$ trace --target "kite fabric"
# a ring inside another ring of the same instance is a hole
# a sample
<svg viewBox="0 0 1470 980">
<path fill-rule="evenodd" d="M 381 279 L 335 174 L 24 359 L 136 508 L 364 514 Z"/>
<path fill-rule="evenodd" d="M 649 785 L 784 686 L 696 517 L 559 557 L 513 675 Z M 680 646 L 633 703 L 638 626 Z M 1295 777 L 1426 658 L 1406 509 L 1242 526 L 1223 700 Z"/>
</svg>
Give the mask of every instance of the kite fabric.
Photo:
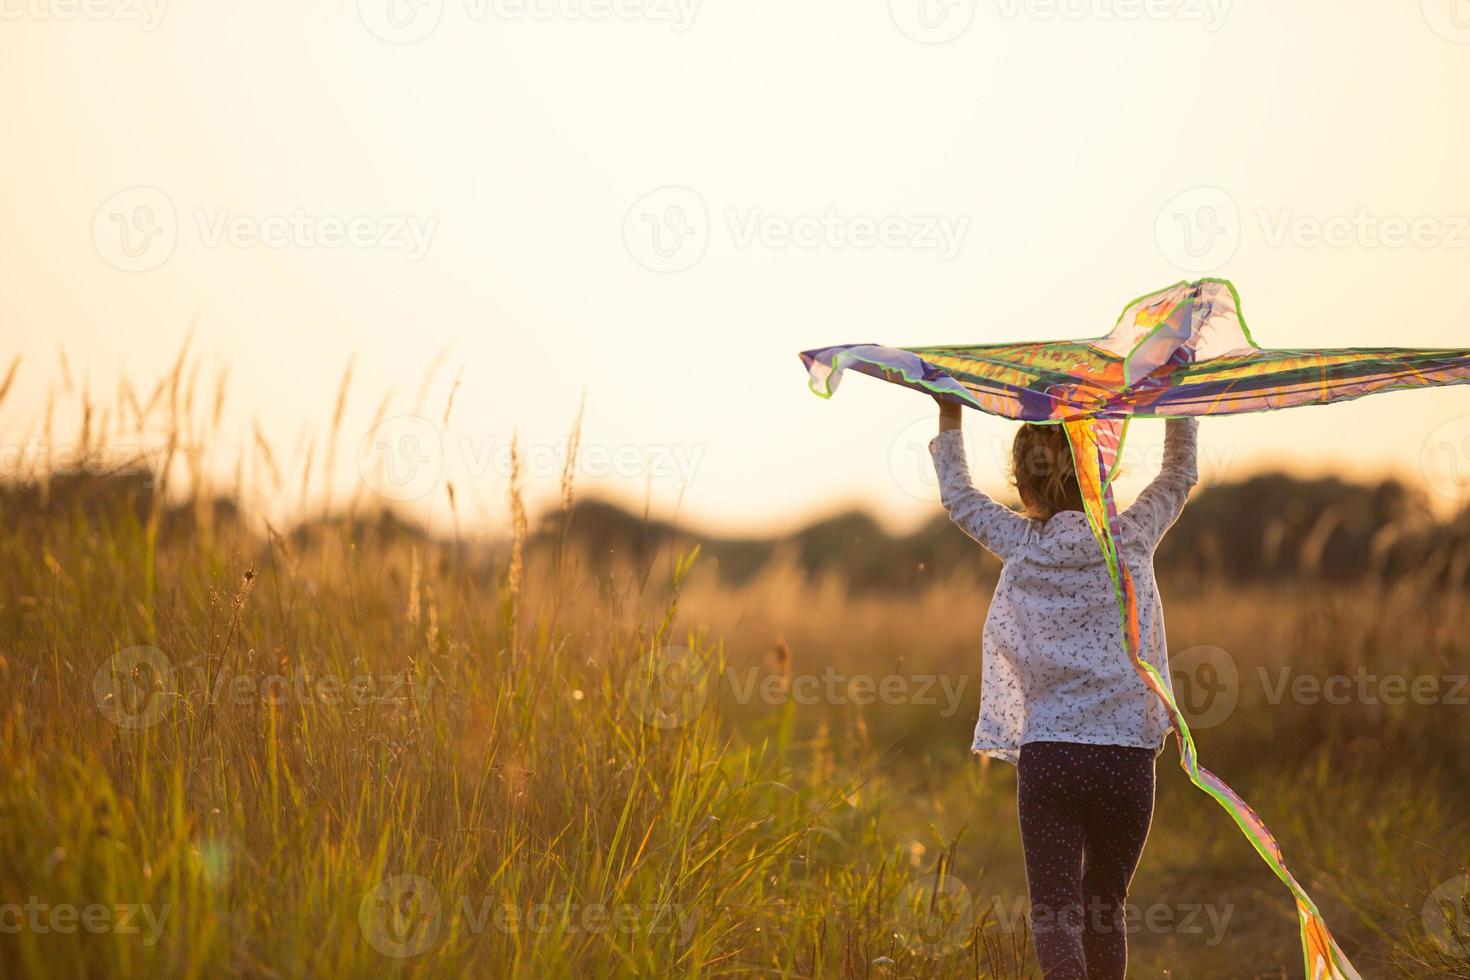
<svg viewBox="0 0 1470 980">
<path fill-rule="evenodd" d="M 801 353 L 814 392 L 829 398 L 848 369 L 1009 419 L 1063 424 L 1071 445 L 1087 518 L 1099 544 L 1115 589 L 1126 651 L 1143 683 L 1162 701 L 1175 727 L 1182 765 L 1192 782 L 1224 808 L 1295 899 L 1299 915 L 1306 976 L 1312 980 L 1362 980 L 1330 934 L 1315 904 L 1286 866 L 1276 840 L 1255 811 L 1221 779 L 1199 765 L 1193 738 L 1165 679 L 1139 655 L 1138 613 L 1132 578 L 1118 546 L 1118 514 L 1112 484 L 1130 418 L 1223 415 L 1265 411 L 1346 400 L 1382 391 L 1470 383 L 1470 350 L 1428 349 L 1265 350 L 1255 344 L 1240 314 L 1239 294 L 1228 280 L 1210 279 L 1180 283 L 1130 303 L 1109 335 L 1094 340 L 907 348 L 866 344 L 836 346 Z"/>
</svg>

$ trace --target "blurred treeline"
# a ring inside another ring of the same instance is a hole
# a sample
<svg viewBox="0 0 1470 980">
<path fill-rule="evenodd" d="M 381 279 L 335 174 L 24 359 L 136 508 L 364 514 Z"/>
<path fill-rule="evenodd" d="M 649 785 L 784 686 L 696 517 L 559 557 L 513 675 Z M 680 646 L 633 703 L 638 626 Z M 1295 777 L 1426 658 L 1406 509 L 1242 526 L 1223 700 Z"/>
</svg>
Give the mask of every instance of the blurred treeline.
<svg viewBox="0 0 1470 980">
<path fill-rule="evenodd" d="M 1436 516 L 1424 492 L 1392 480 L 1366 486 L 1333 479 L 1305 480 L 1274 474 L 1198 490 L 1157 554 L 1156 565 L 1172 582 L 1214 585 L 1313 580 L 1338 584 L 1394 584 L 1411 581 L 1426 587 L 1463 589 L 1470 580 L 1470 505 L 1447 520 Z M 788 563 L 812 578 L 836 577 L 854 591 L 915 591 L 959 573 L 994 574 L 999 563 L 968 539 L 940 511 L 910 534 L 891 534 L 871 513 L 852 510 L 817 519 L 790 533 L 770 536 L 721 536 L 683 523 L 637 513 L 604 500 L 584 499 L 574 504 L 570 516 L 554 510 L 530 536 L 529 549 L 571 544 L 593 565 L 645 567 L 661 554 L 700 548 L 701 563 L 727 584 L 742 585 L 775 564 Z M 143 472 L 57 477 L 44 484 L 0 485 L 0 503 L 10 521 L 56 509 L 123 508 L 145 517 L 154 506 L 152 478 Z M 298 541 L 345 529 L 357 537 L 392 538 L 422 534 L 415 523 L 386 509 L 307 520 L 287 533 Z M 228 496 L 162 508 L 162 534 L 240 520 L 240 509 Z M 467 553 L 492 561 L 499 549 L 494 541 L 461 542 Z"/>
<path fill-rule="evenodd" d="M 1265 475 L 1239 483 L 1201 488 L 1161 546 L 1155 564 L 1172 580 L 1210 585 L 1313 579 L 1343 584 L 1396 583 L 1412 577 L 1431 587 L 1463 588 L 1470 577 L 1470 506 L 1449 520 L 1437 519 L 1423 492 L 1391 480 L 1370 487 L 1331 479 L 1305 481 L 1282 475 Z M 721 537 L 634 514 L 601 501 L 578 504 L 570 532 L 592 557 L 646 559 L 672 544 L 700 544 L 702 564 L 713 564 L 726 583 L 742 584 L 776 561 L 789 560 L 811 577 L 837 576 L 855 590 L 919 590 L 958 571 L 997 571 L 999 563 L 968 539 L 939 511 L 912 534 L 892 535 L 869 513 L 852 510 L 812 522 L 790 534 L 774 537 Z"/>
</svg>

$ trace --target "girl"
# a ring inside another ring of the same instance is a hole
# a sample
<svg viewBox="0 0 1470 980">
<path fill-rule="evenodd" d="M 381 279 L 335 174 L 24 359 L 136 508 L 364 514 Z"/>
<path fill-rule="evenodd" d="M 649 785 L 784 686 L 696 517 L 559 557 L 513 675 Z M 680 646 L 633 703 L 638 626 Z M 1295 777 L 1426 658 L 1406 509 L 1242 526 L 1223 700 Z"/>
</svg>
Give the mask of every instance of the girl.
<svg viewBox="0 0 1470 980">
<path fill-rule="evenodd" d="M 1025 425 L 1016 436 L 1012 454 L 1013 479 L 1027 513 L 1021 517 L 971 486 L 957 404 L 940 401 L 940 432 L 930 445 L 945 508 L 958 527 L 1002 560 L 1003 568 L 984 629 L 982 700 L 972 751 L 1017 764 L 1019 816 L 1037 959 L 1046 980 L 1122 980 L 1126 969 L 1125 902 L 1150 827 L 1154 798 L 1154 761 L 1172 727 L 1156 696 L 1144 686 L 1126 654 L 1112 585 L 1101 551 L 1085 516 L 1068 439 L 1061 424 Z M 1163 471 L 1121 517 L 1120 551 L 1133 577 L 1139 609 L 1141 656 L 1169 678 L 1162 611 L 1152 568 L 1155 548 L 1179 515 L 1196 480 L 1196 421 L 1171 419 L 1167 422 Z"/>
</svg>

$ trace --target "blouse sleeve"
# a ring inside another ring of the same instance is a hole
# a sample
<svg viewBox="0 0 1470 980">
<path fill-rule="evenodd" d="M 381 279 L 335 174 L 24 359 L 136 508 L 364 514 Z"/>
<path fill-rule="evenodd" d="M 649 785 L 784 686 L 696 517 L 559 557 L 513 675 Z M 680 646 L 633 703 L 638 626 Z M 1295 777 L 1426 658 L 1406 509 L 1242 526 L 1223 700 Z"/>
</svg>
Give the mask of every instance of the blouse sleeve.
<svg viewBox="0 0 1470 980">
<path fill-rule="evenodd" d="M 1198 420 L 1173 418 L 1167 421 L 1163 464 L 1159 474 L 1122 516 L 1123 522 L 1137 533 L 1144 544 L 1154 548 L 1180 515 L 1192 489 L 1198 483 L 1197 460 L 1197 440 Z"/>
<path fill-rule="evenodd" d="M 1031 522 L 973 487 L 968 467 L 961 429 L 946 430 L 930 442 L 929 448 L 934 461 L 939 483 L 941 501 L 954 523 L 969 536 L 1004 561 L 1017 551 L 1028 535 Z"/>
</svg>

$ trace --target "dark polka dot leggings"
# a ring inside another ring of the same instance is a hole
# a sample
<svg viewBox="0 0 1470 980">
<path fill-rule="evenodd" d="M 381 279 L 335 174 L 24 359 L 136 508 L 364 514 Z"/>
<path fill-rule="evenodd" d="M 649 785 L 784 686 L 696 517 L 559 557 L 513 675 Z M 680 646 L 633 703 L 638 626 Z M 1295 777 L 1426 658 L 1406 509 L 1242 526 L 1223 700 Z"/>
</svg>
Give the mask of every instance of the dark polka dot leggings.
<svg viewBox="0 0 1470 980">
<path fill-rule="evenodd" d="M 1124 980 L 1127 962 L 1126 905 L 1128 890 L 1148 834 L 1154 803 L 1154 749 L 1058 742 L 1030 742 L 1022 746 L 1018 766 L 1018 808 L 1031 908 L 1031 923 L 1037 959 L 1045 980 Z"/>
</svg>

